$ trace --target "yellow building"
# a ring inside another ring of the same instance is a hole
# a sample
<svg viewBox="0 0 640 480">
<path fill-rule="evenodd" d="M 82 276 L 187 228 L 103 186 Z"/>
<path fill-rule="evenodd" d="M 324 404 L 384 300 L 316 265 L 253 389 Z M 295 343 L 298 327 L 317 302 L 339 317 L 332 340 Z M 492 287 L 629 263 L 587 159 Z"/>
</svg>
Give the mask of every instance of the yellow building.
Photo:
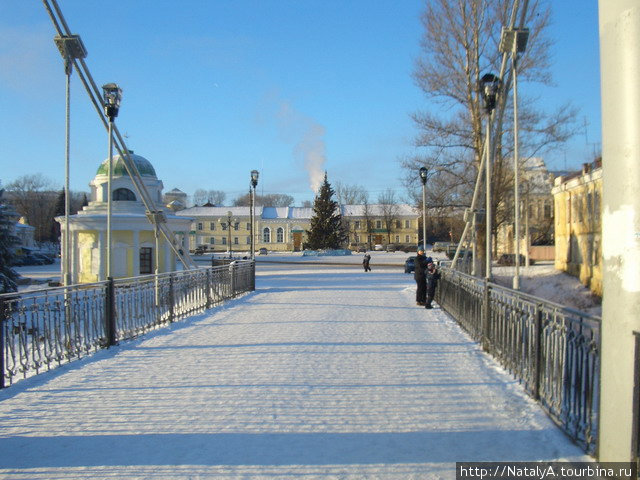
<svg viewBox="0 0 640 480">
<path fill-rule="evenodd" d="M 393 244 L 401 246 L 416 245 L 418 240 L 418 212 L 410 205 L 396 205 L 385 207 L 378 205 L 341 205 L 340 210 L 344 223 L 349 235 L 348 243 L 350 247 Z M 189 237 L 189 248 L 192 252 L 199 247 L 208 251 L 227 252 L 230 242 L 233 253 L 243 254 L 249 252 L 251 239 L 251 220 L 249 207 L 202 207 L 190 207 L 175 213 L 179 216 L 192 217 L 192 221 Z M 306 207 L 256 207 L 255 218 L 256 225 L 255 240 L 255 249 L 265 248 L 270 251 L 300 251 L 307 239 L 306 231 L 310 229 L 310 221 L 313 215 L 313 209 Z M 229 211 L 231 215 L 231 231 L 227 230 Z"/>
<path fill-rule="evenodd" d="M 418 242 L 419 213 L 414 207 L 405 204 L 397 205 L 385 205 L 376 204 L 372 205 L 342 205 L 342 213 L 349 236 L 349 247 L 354 248 L 362 247 L 370 248 L 374 245 L 386 245 L 391 244 L 397 247 L 403 247 L 416 246 Z"/>
<path fill-rule="evenodd" d="M 113 157 L 112 192 L 112 254 L 112 278 L 122 278 L 154 273 L 172 271 L 176 271 L 176 257 L 171 247 L 161 235 L 157 240 L 154 228 L 147 218 L 146 209 L 137 192 L 120 156 Z M 108 158 L 99 166 L 95 178 L 90 182 L 91 192 L 91 201 L 79 212 L 69 218 L 71 265 L 70 270 L 72 283 L 89 283 L 105 280 L 107 269 L 107 210 Z M 148 160 L 130 151 L 130 156 L 141 176 L 142 181 L 158 209 L 165 214 L 168 228 L 175 234 L 177 243 L 176 247 L 186 249 L 187 233 L 192 219 L 174 216 L 169 210 L 161 208 L 163 183 L 157 177 L 154 168 Z M 61 225 L 61 233 L 65 235 L 65 216 L 55 218 Z"/>
<path fill-rule="evenodd" d="M 592 164 L 584 164 L 582 171 L 556 178 L 553 190 L 555 213 L 555 267 L 579 278 L 582 283 L 598 295 L 602 296 L 602 262 L 601 225 L 602 174 L 601 161 L 597 160 Z"/>
</svg>

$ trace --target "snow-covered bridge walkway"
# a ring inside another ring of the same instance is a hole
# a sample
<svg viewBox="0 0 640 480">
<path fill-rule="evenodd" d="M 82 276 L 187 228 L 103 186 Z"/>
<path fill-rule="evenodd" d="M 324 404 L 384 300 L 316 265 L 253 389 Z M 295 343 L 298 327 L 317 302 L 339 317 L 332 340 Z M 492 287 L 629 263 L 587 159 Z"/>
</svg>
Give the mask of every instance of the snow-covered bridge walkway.
<svg viewBox="0 0 640 480">
<path fill-rule="evenodd" d="M 455 478 L 455 461 L 522 461 L 586 458 L 522 391 L 520 387 L 488 357 L 439 309 L 429 311 L 415 306 L 413 277 L 386 268 L 366 274 L 352 267 L 260 265 L 256 292 L 202 315 L 35 378 L 28 379 L 0 392 L 0 479 L 136 479 L 325 478 L 408 479 Z"/>
</svg>

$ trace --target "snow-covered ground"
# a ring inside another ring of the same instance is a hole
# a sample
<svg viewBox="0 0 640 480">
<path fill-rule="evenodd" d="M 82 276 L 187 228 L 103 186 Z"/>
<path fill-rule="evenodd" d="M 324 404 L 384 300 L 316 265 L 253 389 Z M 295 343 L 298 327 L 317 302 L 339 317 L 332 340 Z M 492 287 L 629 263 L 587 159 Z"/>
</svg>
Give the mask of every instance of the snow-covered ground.
<svg viewBox="0 0 640 480">
<path fill-rule="evenodd" d="M 291 265 L 259 261 L 256 291 L 208 312 L 36 377 L 26 379 L 0 393 L 0 479 L 173 479 L 455 479 L 455 461 L 519 461 L 588 460 L 546 416 L 535 402 L 442 311 L 415 307 L 415 286 L 412 277 L 395 268 L 380 268 L 366 274 L 353 266 Z"/>
</svg>

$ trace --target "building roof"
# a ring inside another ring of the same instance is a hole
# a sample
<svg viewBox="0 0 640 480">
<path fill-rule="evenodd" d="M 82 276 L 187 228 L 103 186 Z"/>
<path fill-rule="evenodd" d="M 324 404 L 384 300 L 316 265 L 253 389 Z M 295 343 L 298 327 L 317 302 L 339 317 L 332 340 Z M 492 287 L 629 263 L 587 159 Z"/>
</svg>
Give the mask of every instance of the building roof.
<svg viewBox="0 0 640 480">
<path fill-rule="evenodd" d="M 343 217 L 364 217 L 366 212 L 370 216 L 383 216 L 385 205 L 377 204 L 372 204 L 368 205 L 342 205 L 341 208 Z M 413 217 L 418 215 L 418 211 L 410 205 L 404 204 L 400 204 L 393 206 L 398 208 L 394 213 L 395 216 L 409 216 Z"/>
<path fill-rule="evenodd" d="M 141 176 L 155 177 L 157 178 L 155 170 L 151 163 L 145 158 L 139 155 L 135 155 L 132 151 L 129 151 L 129 156 L 138 170 Z M 113 158 L 113 176 L 129 176 L 121 156 L 116 154 Z M 98 168 L 96 175 L 108 175 L 109 160 L 107 157 Z"/>
</svg>

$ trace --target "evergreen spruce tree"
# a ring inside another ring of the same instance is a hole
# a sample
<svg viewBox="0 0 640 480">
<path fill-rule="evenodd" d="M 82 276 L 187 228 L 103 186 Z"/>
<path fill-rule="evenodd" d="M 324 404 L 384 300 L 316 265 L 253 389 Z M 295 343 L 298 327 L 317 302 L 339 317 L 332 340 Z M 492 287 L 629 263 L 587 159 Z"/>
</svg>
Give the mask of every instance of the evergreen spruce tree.
<svg viewBox="0 0 640 480">
<path fill-rule="evenodd" d="M 13 249 L 18 243 L 18 239 L 13 234 L 13 226 L 15 219 L 9 206 L 5 204 L 2 198 L 4 191 L 0 189 L 0 293 L 17 292 L 17 286 L 16 282 L 18 275 L 10 266 L 14 256 Z"/>
<path fill-rule="evenodd" d="M 61 216 L 65 216 L 65 191 L 66 190 L 62 189 L 57 196 L 55 205 L 54 210 L 54 217 Z M 61 241 L 61 230 L 59 222 L 54 221 L 52 225 L 51 236 L 51 242 L 57 242 Z"/>
<path fill-rule="evenodd" d="M 310 249 L 314 250 L 323 249 L 337 249 L 342 247 L 347 238 L 343 226 L 338 203 L 333 200 L 334 191 L 328 181 L 326 171 L 325 173 L 324 180 L 314 201 L 313 211 L 313 215 L 310 221 L 310 230 L 307 231 L 307 241 L 304 246 L 305 249 Z"/>
</svg>

